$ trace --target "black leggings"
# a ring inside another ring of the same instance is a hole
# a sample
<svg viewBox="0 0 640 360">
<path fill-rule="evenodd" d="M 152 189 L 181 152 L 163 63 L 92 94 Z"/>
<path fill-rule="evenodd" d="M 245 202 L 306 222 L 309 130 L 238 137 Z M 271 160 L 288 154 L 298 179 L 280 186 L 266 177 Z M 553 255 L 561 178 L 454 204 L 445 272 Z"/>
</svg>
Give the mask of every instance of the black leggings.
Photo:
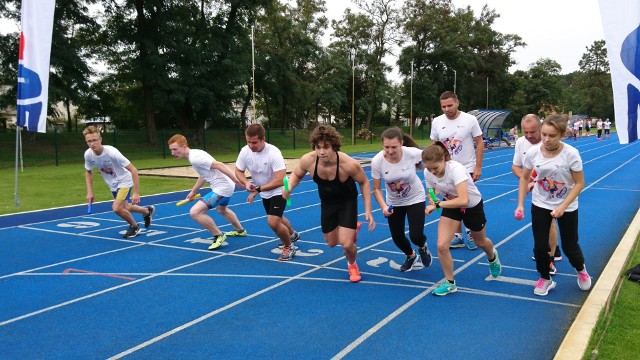
<svg viewBox="0 0 640 360">
<path fill-rule="evenodd" d="M 536 267 L 542 278 L 550 280 L 549 265 L 552 260 L 549 254 L 549 229 L 553 219 L 550 214 L 551 210 L 532 205 L 531 210 L 532 228 L 534 239 L 534 253 L 536 260 Z M 557 219 L 558 227 L 560 231 L 561 246 L 564 253 L 573 267 L 579 271 L 584 270 L 584 257 L 580 246 L 578 243 L 578 210 L 570 212 L 564 212 L 563 216 Z"/>
<path fill-rule="evenodd" d="M 424 233 L 425 209 L 425 201 L 406 206 L 394 206 L 392 215 L 387 218 L 392 238 L 397 247 L 406 255 L 409 256 L 412 254 L 413 250 L 411 246 L 412 243 L 420 247 L 426 246 L 426 236 Z M 405 216 L 408 220 L 409 226 L 409 231 L 410 243 L 405 234 Z"/>
</svg>

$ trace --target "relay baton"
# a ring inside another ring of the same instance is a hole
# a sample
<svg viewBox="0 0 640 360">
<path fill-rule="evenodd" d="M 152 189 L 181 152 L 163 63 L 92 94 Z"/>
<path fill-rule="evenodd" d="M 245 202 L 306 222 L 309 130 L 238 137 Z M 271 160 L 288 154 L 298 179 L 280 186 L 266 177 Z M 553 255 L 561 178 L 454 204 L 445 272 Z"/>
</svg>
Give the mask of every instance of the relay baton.
<svg viewBox="0 0 640 360">
<path fill-rule="evenodd" d="M 429 188 L 428 192 L 431 199 L 434 203 L 438 201 L 438 200 L 433 189 L 434 188 Z M 441 212 L 441 208 L 437 208 L 438 212 Z"/>
<path fill-rule="evenodd" d="M 287 192 L 289 192 L 289 185 L 288 178 L 285 174 L 285 176 L 283 179 L 284 190 Z M 287 206 L 290 206 L 291 204 L 291 200 L 289 197 L 286 201 Z"/>
<path fill-rule="evenodd" d="M 180 206 L 185 205 L 185 204 L 201 197 L 202 196 L 198 193 L 190 198 L 182 200 L 176 203 L 176 206 Z"/>
<path fill-rule="evenodd" d="M 387 212 L 391 213 L 393 210 L 394 206 L 392 205 L 390 205 L 387 210 Z"/>
<path fill-rule="evenodd" d="M 92 207 L 93 199 L 90 199 L 88 204 L 87 213 L 87 214 L 91 214 L 92 212 Z"/>
</svg>

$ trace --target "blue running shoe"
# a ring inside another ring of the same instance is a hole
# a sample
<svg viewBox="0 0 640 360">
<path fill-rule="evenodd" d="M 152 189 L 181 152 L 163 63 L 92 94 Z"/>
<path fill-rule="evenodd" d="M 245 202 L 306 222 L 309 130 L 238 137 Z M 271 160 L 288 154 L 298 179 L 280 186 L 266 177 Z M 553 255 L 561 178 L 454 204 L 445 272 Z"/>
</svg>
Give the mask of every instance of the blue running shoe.
<svg viewBox="0 0 640 360">
<path fill-rule="evenodd" d="M 474 240 L 470 230 L 466 230 L 467 244 L 468 249 L 471 250 L 476 250 L 477 248 L 477 246 Z"/>
<path fill-rule="evenodd" d="M 444 296 L 448 294 L 457 292 L 457 287 L 454 280 L 454 283 L 450 283 L 449 281 L 445 279 L 436 289 L 432 291 L 432 294 L 438 296 Z"/>
<path fill-rule="evenodd" d="M 498 278 L 501 273 L 501 264 L 499 258 L 497 249 L 494 248 L 494 257 L 495 257 L 493 261 L 489 261 L 490 273 L 493 278 Z"/>
<path fill-rule="evenodd" d="M 465 246 L 464 241 L 464 240 L 461 235 L 461 234 L 456 233 L 453 237 L 450 244 L 450 248 L 461 248 Z"/>
</svg>

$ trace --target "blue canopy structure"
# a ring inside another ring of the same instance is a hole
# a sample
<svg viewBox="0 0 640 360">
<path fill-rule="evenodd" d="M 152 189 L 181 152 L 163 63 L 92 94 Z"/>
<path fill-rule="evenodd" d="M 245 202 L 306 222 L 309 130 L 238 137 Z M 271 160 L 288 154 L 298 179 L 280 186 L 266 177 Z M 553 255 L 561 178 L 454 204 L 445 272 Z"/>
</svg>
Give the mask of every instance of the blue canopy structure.
<svg viewBox="0 0 640 360">
<path fill-rule="evenodd" d="M 492 110 L 481 109 L 469 111 L 468 113 L 475 116 L 478 121 L 483 133 L 483 137 L 494 139 L 501 139 L 503 136 L 502 126 L 506 118 L 512 112 L 507 110 Z"/>
</svg>

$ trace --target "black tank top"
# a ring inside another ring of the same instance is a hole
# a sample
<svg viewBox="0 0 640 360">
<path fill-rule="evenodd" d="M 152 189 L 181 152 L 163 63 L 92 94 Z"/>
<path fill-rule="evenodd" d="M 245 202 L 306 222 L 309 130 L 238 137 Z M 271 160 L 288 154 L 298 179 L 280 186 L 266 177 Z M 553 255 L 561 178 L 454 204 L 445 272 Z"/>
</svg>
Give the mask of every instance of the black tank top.
<svg viewBox="0 0 640 360">
<path fill-rule="evenodd" d="M 358 194 L 354 179 L 352 177 L 348 177 L 344 183 L 340 182 L 339 173 L 339 157 L 337 152 L 337 166 L 335 180 L 328 180 L 320 178 L 317 170 L 319 157 L 316 157 L 315 169 L 314 170 L 313 181 L 318 184 L 318 190 L 321 201 L 333 203 L 340 202 L 356 197 Z"/>
</svg>

